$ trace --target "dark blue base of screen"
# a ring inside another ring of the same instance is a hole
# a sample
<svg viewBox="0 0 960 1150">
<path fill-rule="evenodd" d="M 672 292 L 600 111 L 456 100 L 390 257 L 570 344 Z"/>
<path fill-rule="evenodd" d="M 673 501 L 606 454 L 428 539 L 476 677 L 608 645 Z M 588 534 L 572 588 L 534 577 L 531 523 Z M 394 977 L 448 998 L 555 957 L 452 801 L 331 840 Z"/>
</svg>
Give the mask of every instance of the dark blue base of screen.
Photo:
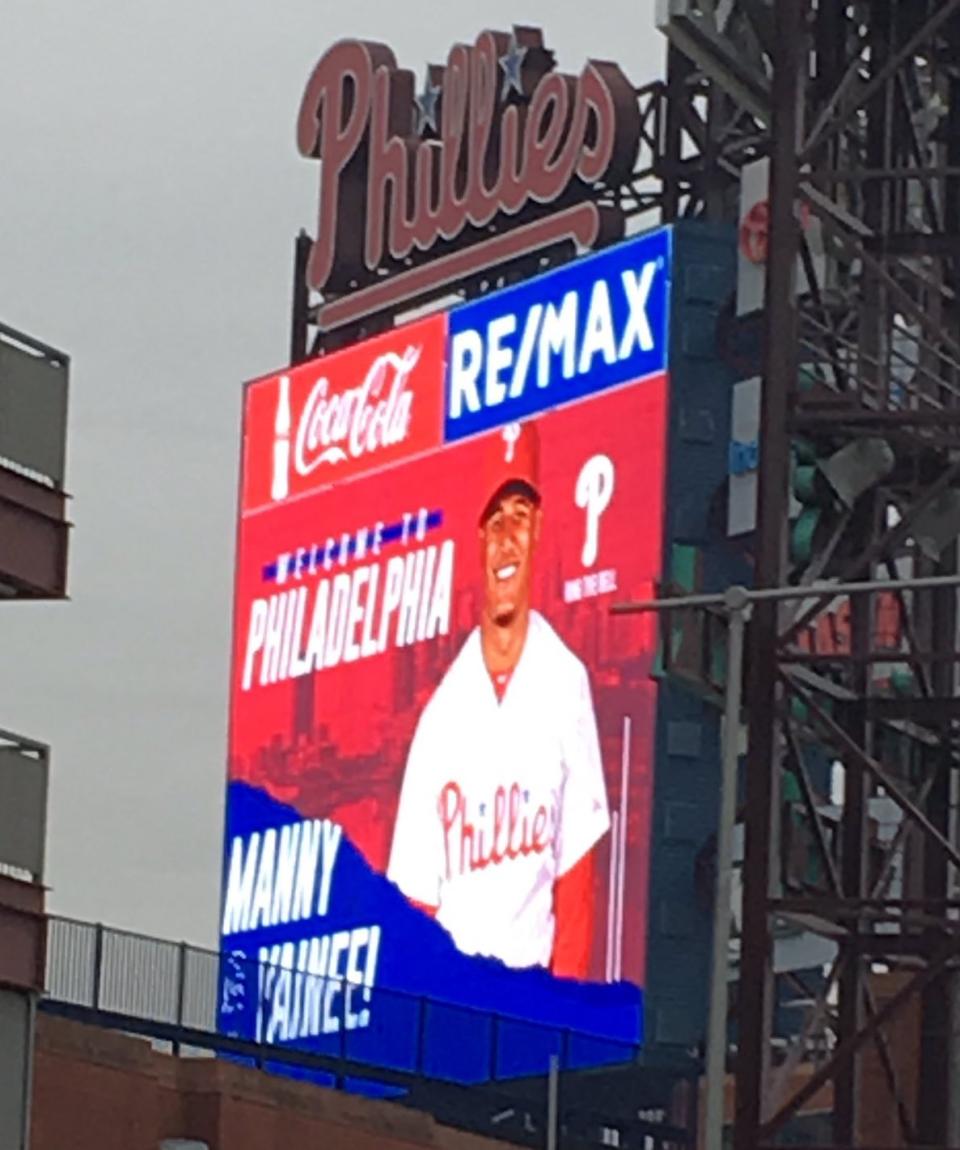
<svg viewBox="0 0 960 1150">
<path fill-rule="evenodd" d="M 362 1064 L 464 1083 L 544 1073 L 555 1054 L 565 1069 L 632 1061 L 643 1039 L 643 991 L 632 984 L 589 984 L 556 978 L 542 969 L 512 970 L 493 960 L 462 955 L 442 927 L 411 906 L 395 886 L 370 868 L 361 854 L 345 839 L 340 847 L 327 916 L 224 938 L 219 1001 L 219 1025 L 224 1034 L 251 1040 L 257 1037 L 258 987 L 257 948 L 359 926 L 379 925 L 382 933 L 375 986 L 361 1005 L 369 1011 L 369 1026 L 285 1042 L 285 1046 Z M 301 820 L 302 815 L 246 784 L 236 783 L 229 786 L 227 844 L 235 837 Z"/>
</svg>

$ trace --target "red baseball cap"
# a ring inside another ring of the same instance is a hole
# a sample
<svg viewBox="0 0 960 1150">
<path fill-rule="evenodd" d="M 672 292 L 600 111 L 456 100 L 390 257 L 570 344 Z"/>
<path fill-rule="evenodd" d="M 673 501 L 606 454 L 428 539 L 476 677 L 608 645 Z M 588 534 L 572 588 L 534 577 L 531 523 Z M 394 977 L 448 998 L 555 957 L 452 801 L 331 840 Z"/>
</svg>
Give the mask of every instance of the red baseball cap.
<svg viewBox="0 0 960 1150">
<path fill-rule="evenodd" d="M 486 446 L 483 477 L 483 493 L 485 497 L 480 522 L 484 522 L 492 511 L 495 503 L 505 492 L 506 488 L 516 486 L 518 491 L 529 494 L 535 503 L 540 503 L 540 483 L 539 460 L 540 449 L 538 428 L 534 422 L 513 422 L 503 426 L 489 436 Z"/>
</svg>

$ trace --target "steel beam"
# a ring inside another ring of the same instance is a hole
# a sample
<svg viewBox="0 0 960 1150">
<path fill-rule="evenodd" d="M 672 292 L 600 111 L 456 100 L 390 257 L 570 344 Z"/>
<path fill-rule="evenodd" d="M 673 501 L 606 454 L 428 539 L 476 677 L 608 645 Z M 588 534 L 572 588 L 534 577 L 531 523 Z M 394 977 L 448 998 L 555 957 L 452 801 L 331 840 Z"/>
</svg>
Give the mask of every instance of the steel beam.
<svg viewBox="0 0 960 1150">
<path fill-rule="evenodd" d="M 845 756 L 845 780 L 841 835 L 841 889 L 847 898 L 860 899 L 864 894 L 866 813 L 870 794 L 870 779 L 858 756 Z M 855 1036 L 862 1023 L 865 985 L 863 960 L 860 951 L 860 922 L 855 920 L 850 925 L 849 937 L 840 945 L 846 958 L 838 983 L 838 1040 L 842 1044 Z M 860 1095 L 859 1060 L 855 1053 L 840 1067 L 835 1081 L 833 1127 L 835 1141 L 844 1144 L 854 1144 Z M 851 644 L 854 657 L 860 656 L 867 650 L 871 633 L 871 596 L 861 594 L 851 604 Z M 859 708 L 849 708 L 847 734 L 861 745 L 866 745 L 868 727 Z M 870 687 L 865 665 L 861 663 L 854 671 L 852 687 L 859 696 L 866 696 Z"/>
<path fill-rule="evenodd" d="M 835 118 L 830 118 L 819 127 L 819 134 L 806 141 L 803 148 L 803 159 L 809 159 L 813 152 L 847 127 L 857 112 L 881 92 L 887 83 L 893 79 L 900 66 L 910 59 L 917 51 L 931 40 L 936 32 L 960 11 L 960 0 L 941 0 L 936 11 L 923 22 L 915 34 L 899 47 L 897 51 L 886 59 L 882 67 L 858 93 L 855 100 L 843 101 L 844 112 Z M 874 5 L 872 16 L 877 18 L 890 11 L 892 6 L 888 3 Z M 845 87 L 848 92 L 854 86 L 848 82 Z"/>
<path fill-rule="evenodd" d="M 920 1070 L 916 1103 L 919 1141 L 930 1145 L 946 1144 L 950 1091 L 950 990 L 948 977 L 940 976 L 924 988 L 921 1003 Z M 926 808 L 932 824 L 946 842 L 950 843 L 950 800 L 951 770 L 950 725 L 947 719 L 940 724 L 941 745 L 928 751 L 934 778 Z M 930 625 L 931 641 L 941 653 L 954 652 L 957 625 L 956 596 L 937 592 L 933 597 Z M 949 895 L 948 874 L 948 851 L 927 839 L 923 855 L 923 895 L 928 900 L 947 900 Z M 933 687 L 937 695 L 952 694 L 956 679 L 955 667 L 945 662 L 938 662 L 932 668 Z M 931 948 L 943 939 L 947 923 L 933 921 L 927 929 L 926 939 Z M 955 545 L 938 567 L 941 574 L 952 574 L 957 570 Z"/>
<path fill-rule="evenodd" d="M 752 1148 L 772 1138 L 792 1115 L 796 1114 L 824 1085 L 835 1077 L 837 1067 L 854 1055 L 864 1044 L 912 998 L 939 976 L 947 967 L 948 963 L 960 953 L 960 939 L 953 939 L 943 946 L 924 967 L 920 970 L 867 1021 L 862 1028 L 839 1045 L 830 1059 L 817 1069 L 792 1098 L 764 1123 Z"/>
<path fill-rule="evenodd" d="M 759 482 L 755 578 L 758 589 L 778 587 L 783 581 L 789 457 L 788 412 L 797 377 L 796 267 L 800 230 L 794 209 L 798 182 L 797 152 L 801 128 L 801 62 L 805 57 L 807 0 L 783 0 L 777 5 L 773 87 L 769 252 L 767 268 L 763 389 L 761 407 Z M 770 926 L 766 909 L 773 879 L 773 814 L 777 804 L 779 761 L 776 722 L 778 681 L 769 672 L 777 657 L 779 622 L 775 601 L 756 602 L 749 651 L 747 694 L 750 717 L 746 775 L 745 846 L 734 1143 L 736 1150 L 754 1150 L 762 1121 L 768 1061 L 768 1037 L 773 1006 Z"/>
<path fill-rule="evenodd" d="M 869 773 L 883 788 L 888 797 L 931 838 L 956 866 L 960 866 L 960 852 L 949 840 L 946 835 L 897 784 L 876 760 L 866 753 L 848 733 L 826 712 L 806 689 L 791 682 L 791 689 L 803 698 L 817 722 L 828 736 L 837 744 L 842 754 L 848 757 Z"/>
</svg>

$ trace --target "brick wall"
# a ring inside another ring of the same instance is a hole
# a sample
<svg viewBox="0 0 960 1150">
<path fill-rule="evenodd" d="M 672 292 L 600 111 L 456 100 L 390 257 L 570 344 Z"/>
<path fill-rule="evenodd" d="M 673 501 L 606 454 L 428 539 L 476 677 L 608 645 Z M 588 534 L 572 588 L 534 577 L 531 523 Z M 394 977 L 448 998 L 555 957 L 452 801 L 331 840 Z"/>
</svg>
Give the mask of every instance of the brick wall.
<svg viewBox="0 0 960 1150">
<path fill-rule="evenodd" d="M 210 1059 L 179 1059 L 156 1053 L 141 1040 L 41 1015 L 38 1021 L 34 1084 L 32 1150 L 155 1150 L 164 1138 L 189 1138 L 206 1142 L 212 1150 L 291 1150 L 329 1146 L 344 1150 L 502 1150 L 502 1144 L 440 1126 L 428 1116 L 389 1103 L 367 1100 Z"/>
</svg>

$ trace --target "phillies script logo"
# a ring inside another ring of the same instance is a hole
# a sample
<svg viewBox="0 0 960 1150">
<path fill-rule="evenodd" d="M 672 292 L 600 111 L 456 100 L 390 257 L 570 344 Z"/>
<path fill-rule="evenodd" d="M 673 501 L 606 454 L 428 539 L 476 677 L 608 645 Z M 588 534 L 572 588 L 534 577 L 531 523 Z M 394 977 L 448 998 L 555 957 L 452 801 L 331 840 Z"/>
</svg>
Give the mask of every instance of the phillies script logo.
<svg viewBox="0 0 960 1150">
<path fill-rule="evenodd" d="M 447 880 L 511 860 L 544 853 L 553 848 L 556 838 L 557 813 L 540 803 L 531 808 L 528 792 L 522 792 L 518 783 L 506 788 L 499 785 L 494 792 L 492 804 L 482 803 L 476 811 L 472 810 L 466 796 L 456 782 L 448 782 L 441 790 L 438 801 L 438 812 L 443 830 Z"/>
<path fill-rule="evenodd" d="M 335 45 L 317 63 L 303 96 L 298 121 L 298 145 L 303 155 L 321 160 L 318 236 L 311 249 L 307 272 L 308 285 L 334 298 L 319 310 L 318 325 L 332 328 L 429 293 L 529 253 L 561 243 L 590 247 L 623 233 L 622 213 L 594 202 L 600 190 L 618 187 L 631 176 L 639 145 L 641 125 L 635 90 L 616 65 L 589 61 L 578 77 L 559 74 L 537 28 L 515 28 L 511 35 L 485 30 L 473 46 L 457 45 L 450 52 L 445 67 L 430 66 L 421 95 L 416 95 L 413 73 L 399 68 L 391 49 L 378 43 L 347 41 Z M 430 261 L 415 258 L 430 251 Z"/>
</svg>

